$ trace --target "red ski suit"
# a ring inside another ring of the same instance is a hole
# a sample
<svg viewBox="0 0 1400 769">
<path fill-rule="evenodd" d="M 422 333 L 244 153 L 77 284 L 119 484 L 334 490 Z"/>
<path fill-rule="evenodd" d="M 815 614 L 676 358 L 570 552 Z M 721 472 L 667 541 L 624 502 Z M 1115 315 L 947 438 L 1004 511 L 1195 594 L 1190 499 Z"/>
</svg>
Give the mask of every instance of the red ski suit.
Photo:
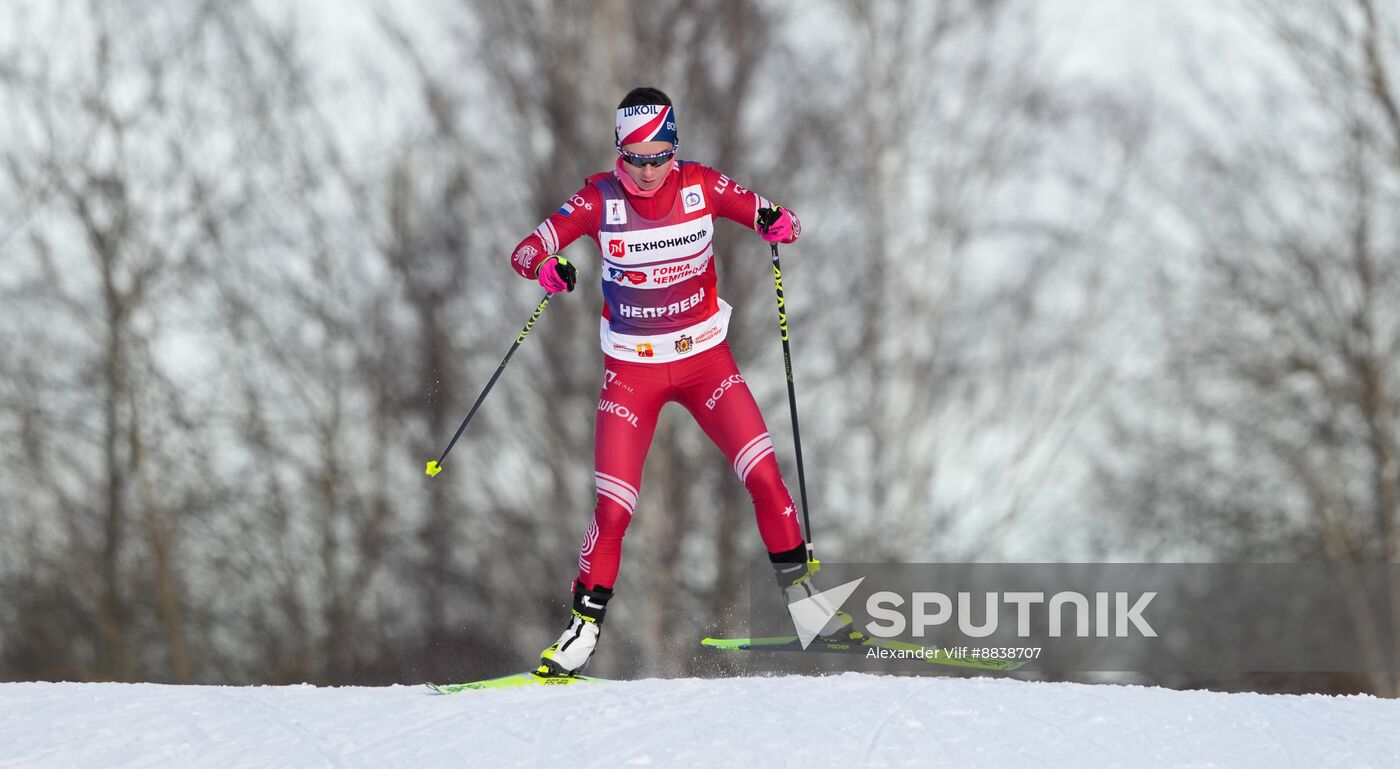
<svg viewBox="0 0 1400 769">
<path fill-rule="evenodd" d="M 730 307 L 716 296 L 716 275 L 711 244 L 715 215 L 758 231 L 757 211 L 772 204 L 716 171 L 697 163 L 677 161 L 656 194 L 646 198 L 629 193 L 614 172 L 596 175 L 513 250 L 512 265 L 523 277 L 535 278 L 542 262 L 585 234 L 599 245 L 605 304 L 599 326 L 606 366 L 595 425 L 595 510 L 581 546 L 578 581 L 586 588 L 613 587 L 618 573 L 622 539 L 637 505 L 643 467 L 661 407 L 672 400 L 682 404 L 724 453 L 752 498 L 760 535 L 770 553 L 789 551 L 803 543 L 792 500 L 783 482 L 763 418 L 725 342 Z M 801 232 L 794 217 L 792 242 Z"/>
</svg>

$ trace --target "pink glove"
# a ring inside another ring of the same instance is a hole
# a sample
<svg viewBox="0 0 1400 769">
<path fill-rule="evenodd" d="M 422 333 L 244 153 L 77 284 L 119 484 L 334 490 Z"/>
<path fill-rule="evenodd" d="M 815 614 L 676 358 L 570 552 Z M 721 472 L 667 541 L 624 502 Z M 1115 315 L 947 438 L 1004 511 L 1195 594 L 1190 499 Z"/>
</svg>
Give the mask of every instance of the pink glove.
<svg viewBox="0 0 1400 769">
<path fill-rule="evenodd" d="M 773 243 L 780 243 L 793 239 L 795 227 L 794 219 L 789 211 L 778 206 L 774 206 L 769 209 L 761 209 L 759 213 L 760 233 L 764 240 Z"/>
<path fill-rule="evenodd" d="M 539 265 L 537 276 L 539 284 L 547 291 L 551 293 L 571 292 L 576 284 L 577 273 L 576 268 L 561 256 L 554 255 L 549 257 Z"/>
</svg>

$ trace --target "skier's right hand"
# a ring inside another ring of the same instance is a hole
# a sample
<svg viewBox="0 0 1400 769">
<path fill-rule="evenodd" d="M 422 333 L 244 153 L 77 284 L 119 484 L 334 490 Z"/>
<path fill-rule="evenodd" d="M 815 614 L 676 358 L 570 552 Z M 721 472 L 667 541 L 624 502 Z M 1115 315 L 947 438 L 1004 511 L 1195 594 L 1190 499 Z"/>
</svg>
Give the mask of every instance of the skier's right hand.
<svg viewBox="0 0 1400 769">
<path fill-rule="evenodd" d="M 552 255 L 539 265 L 537 276 L 539 284 L 549 293 L 573 292 L 577 279 L 577 269 L 563 257 L 559 255 Z"/>
</svg>

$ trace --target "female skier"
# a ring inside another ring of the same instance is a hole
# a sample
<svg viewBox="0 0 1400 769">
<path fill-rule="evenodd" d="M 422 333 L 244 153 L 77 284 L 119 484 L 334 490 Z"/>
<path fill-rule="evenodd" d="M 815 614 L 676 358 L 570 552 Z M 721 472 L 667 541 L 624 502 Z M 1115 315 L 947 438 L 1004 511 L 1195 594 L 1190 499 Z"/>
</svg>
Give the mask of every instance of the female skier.
<svg viewBox="0 0 1400 769">
<path fill-rule="evenodd" d="M 683 405 L 724 453 L 752 498 L 759 532 L 790 601 L 812 592 L 803 538 L 762 416 L 725 342 L 731 307 L 717 296 L 712 241 L 716 217 L 728 218 L 760 233 L 767 242 L 794 243 L 801 231 L 797 217 L 707 166 L 675 157 L 679 146 L 676 117 L 670 98 L 657 89 L 644 87 L 629 91 L 616 111 L 615 144 L 619 156 L 613 171 L 596 174 L 514 249 L 511 266 L 523 277 L 535 280 L 548 292 L 573 291 L 577 270 L 557 253 L 584 234 L 596 241 L 602 256 L 600 274 L 604 299 L 599 331 L 605 362 L 595 429 L 596 505 L 581 546 L 568 628 L 541 656 L 539 675 L 570 675 L 580 671 L 593 654 L 619 569 L 622 539 L 638 500 L 643 465 L 662 405 L 673 400 Z M 843 613 L 822 634 L 831 636 L 850 621 Z"/>
</svg>

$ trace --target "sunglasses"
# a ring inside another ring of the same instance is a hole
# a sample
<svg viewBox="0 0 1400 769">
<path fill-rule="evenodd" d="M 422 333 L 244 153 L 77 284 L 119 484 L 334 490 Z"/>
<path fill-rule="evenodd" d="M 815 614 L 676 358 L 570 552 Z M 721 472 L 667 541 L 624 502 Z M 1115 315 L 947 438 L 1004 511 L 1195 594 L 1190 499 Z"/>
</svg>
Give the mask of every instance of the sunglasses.
<svg viewBox="0 0 1400 769">
<path fill-rule="evenodd" d="M 653 154 L 636 154 L 618 148 L 618 152 L 624 161 L 635 167 L 652 166 L 660 166 L 670 161 L 676 153 L 677 148 L 673 148 L 664 152 Z"/>
</svg>

